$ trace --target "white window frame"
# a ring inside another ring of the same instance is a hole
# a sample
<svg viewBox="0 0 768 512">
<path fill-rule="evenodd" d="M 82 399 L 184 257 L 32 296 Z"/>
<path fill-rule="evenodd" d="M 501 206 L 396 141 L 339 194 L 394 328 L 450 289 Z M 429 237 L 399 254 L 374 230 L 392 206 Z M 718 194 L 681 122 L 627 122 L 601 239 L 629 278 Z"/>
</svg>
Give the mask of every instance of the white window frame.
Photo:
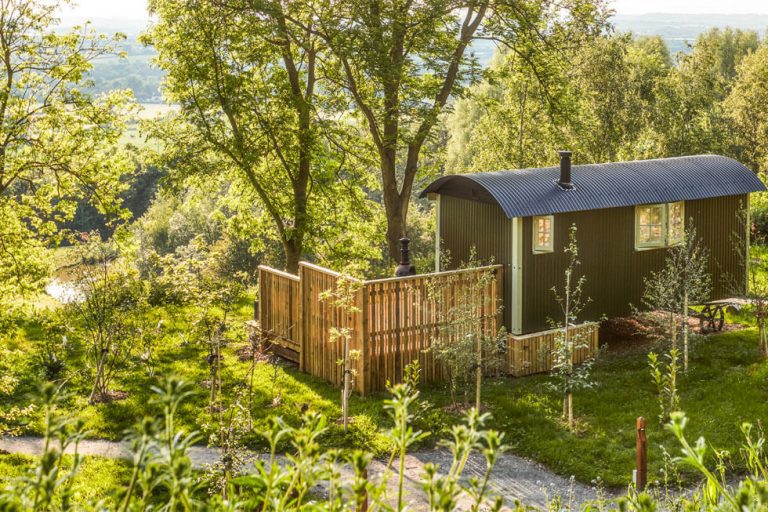
<svg viewBox="0 0 768 512">
<path fill-rule="evenodd" d="M 678 245 L 684 242 L 685 235 L 685 204 L 683 200 L 678 202 L 670 203 L 667 204 L 667 245 L 670 246 Z M 671 216 L 670 214 L 672 207 L 680 204 L 681 212 L 681 230 L 678 237 L 672 237 L 672 231 Z"/>
<path fill-rule="evenodd" d="M 553 215 L 545 215 L 543 216 L 534 216 L 532 219 L 532 249 L 534 254 L 552 253 L 554 249 L 555 226 Z M 538 226 L 539 220 L 549 220 L 550 232 L 549 243 L 545 245 L 538 244 L 538 233 L 539 235 Z"/>
<path fill-rule="evenodd" d="M 635 210 L 635 234 L 634 238 L 635 246 L 635 250 L 640 251 L 660 248 L 664 248 L 676 245 L 683 241 L 685 229 L 685 203 L 681 201 L 670 203 L 663 203 L 636 205 Z M 640 241 L 640 211 L 647 208 L 661 208 L 661 229 L 662 237 L 660 240 L 645 242 Z M 672 227 L 670 223 L 670 209 L 676 205 L 680 205 L 681 209 L 682 228 L 681 235 L 675 238 L 672 237 Z"/>
</svg>

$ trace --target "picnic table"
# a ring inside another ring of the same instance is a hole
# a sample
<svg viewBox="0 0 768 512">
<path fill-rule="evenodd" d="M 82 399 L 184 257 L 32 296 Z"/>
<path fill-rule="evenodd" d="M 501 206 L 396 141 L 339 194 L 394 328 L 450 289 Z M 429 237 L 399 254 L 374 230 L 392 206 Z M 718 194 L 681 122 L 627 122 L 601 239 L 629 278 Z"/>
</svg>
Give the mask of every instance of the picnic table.
<svg viewBox="0 0 768 512">
<path fill-rule="evenodd" d="M 703 330 L 705 321 L 708 326 L 707 330 L 716 331 L 721 331 L 724 325 L 725 319 L 725 310 L 730 307 L 738 309 L 749 303 L 746 299 L 734 297 L 710 301 L 689 308 L 689 315 L 699 319 L 699 327 Z"/>
</svg>

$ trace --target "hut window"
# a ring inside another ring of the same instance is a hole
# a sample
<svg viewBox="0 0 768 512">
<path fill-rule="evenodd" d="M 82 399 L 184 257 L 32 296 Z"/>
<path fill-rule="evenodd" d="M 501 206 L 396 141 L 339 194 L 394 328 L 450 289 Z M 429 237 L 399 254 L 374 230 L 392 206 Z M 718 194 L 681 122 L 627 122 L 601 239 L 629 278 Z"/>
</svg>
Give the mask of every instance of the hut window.
<svg viewBox="0 0 768 512">
<path fill-rule="evenodd" d="M 669 245 L 677 244 L 683 241 L 685 235 L 684 226 L 684 202 L 676 202 L 668 205 L 668 235 Z"/>
<path fill-rule="evenodd" d="M 684 237 L 684 202 L 675 203 L 647 205 L 640 205 L 636 207 L 635 220 L 635 243 L 636 249 L 644 249 L 670 246 L 679 243 Z"/>
<path fill-rule="evenodd" d="M 539 216 L 533 217 L 533 252 L 538 253 L 553 252 L 553 231 L 554 223 L 553 216 Z"/>
</svg>

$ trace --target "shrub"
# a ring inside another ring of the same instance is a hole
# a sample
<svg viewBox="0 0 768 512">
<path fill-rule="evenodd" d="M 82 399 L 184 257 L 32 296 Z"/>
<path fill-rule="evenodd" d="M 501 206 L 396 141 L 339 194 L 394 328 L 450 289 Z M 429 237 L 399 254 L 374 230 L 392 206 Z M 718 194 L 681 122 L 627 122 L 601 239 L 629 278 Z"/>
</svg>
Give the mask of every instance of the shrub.
<svg viewBox="0 0 768 512">
<path fill-rule="evenodd" d="M 60 377 L 66 368 L 67 355 L 70 351 L 72 330 L 67 316 L 60 311 L 50 311 L 41 319 L 42 339 L 37 347 L 37 359 L 46 380 L 54 380 Z"/>
<path fill-rule="evenodd" d="M 237 473 L 228 461 L 213 466 L 206 477 L 211 495 L 203 493 L 189 460 L 189 449 L 199 438 L 198 434 L 177 431 L 174 420 L 180 407 L 193 393 L 187 383 L 171 378 L 155 388 L 152 402 L 161 412 L 157 418 L 145 418 L 136 425 L 128 437 L 132 453 L 132 473 L 125 486 L 115 490 L 110 500 L 99 504 L 89 503 L 80 507 L 104 510 L 219 510 L 344 511 L 359 510 L 367 495 L 372 509 L 392 510 L 385 489 L 389 483 L 396 489 L 396 511 L 406 510 L 404 470 L 407 452 L 425 433 L 413 430 L 411 409 L 418 400 L 418 392 L 406 385 L 391 387 L 392 398 L 385 403 L 394 424 L 388 434 L 392 454 L 381 476 L 368 478 L 367 470 L 373 457 L 364 451 L 323 450 L 318 442 L 328 427 L 326 418 L 308 410 L 300 426 L 293 428 L 278 418 L 264 434 L 270 447 L 269 457 L 254 460 L 255 467 L 246 465 Z M 78 441 L 86 434 L 79 423 L 58 414 L 56 406 L 59 400 L 55 387 L 49 384 L 42 388 L 42 407 L 45 420 L 45 452 L 29 476 L 15 479 L 0 492 L 0 510 L 67 510 L 71 507 L 72 485 L 79 469 Z M 468 496 L 467 509 L 474 511 L 490 504 L 492 510 L 500 510 L 502 499 L 492 496 L 488 484 L 491 471 L 500 453 L 504 450 L 502 434 L 485 428 L 491 417 L 472 410 L 466 416 L 464 423 L 453 427 L 446 445 L 453 455 L 453 463 L 440 475 L 438 465 L 428 464 L 423 486 L 434 505 L 431 510 L 457 510 L 460 497 Z M 473 454 L 485 460 L 487 470 L 483 476 L 463 479 L 464 468 Z M 283 462 L 278 463 L 278 446 L 289 444 L 291 455 Z M 338 469 L 341 464 L 351 465 L 354 475 L 348 479 L 342 479 Z M 74 464 L 66 466 L 62 455 L 67 446 L 74 449 Z M 328 490 L 326 497 L 319 497 L 312 489 L 323 484 Z M 396 476 L 392 470 L 396 465 L 399 469 Z"/>
</svg>

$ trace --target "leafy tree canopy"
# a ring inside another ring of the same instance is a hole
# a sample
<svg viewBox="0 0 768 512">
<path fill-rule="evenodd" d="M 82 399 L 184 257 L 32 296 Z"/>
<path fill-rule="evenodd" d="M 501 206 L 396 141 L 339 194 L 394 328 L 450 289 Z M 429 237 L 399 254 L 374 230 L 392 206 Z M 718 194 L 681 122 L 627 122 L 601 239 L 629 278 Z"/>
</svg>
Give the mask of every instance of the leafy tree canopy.
<svg viewBox="0 0 768 512">
<path fill-rule="evenodd" d="M 114 148 L 124 128 L 125 116 L 131 104 L 129 92 L 115 91 L 95 99 L 82 90 L 88 85 L 85 76 L 95 58 L 113 53 L 115 39 L 93 33 L 86 25 L 61 35 L 53 31 L 56 21 L 54 14 L 61 4 L 57 1 L 43 4 L 32 0 L 12 0 L 3 4 L 0 16 L 0 270 L 0 290 L 3 294 L 37 285 L 46 274 L 46 261 L 39 249 L 62 237 L 56 223 L 74 216 L 77 198 L 85 198 L 114 221 L 124 216 L 118 196 L 124 187 L 119 178 L 135 168 L 127 154 Z"/>
</svg>

